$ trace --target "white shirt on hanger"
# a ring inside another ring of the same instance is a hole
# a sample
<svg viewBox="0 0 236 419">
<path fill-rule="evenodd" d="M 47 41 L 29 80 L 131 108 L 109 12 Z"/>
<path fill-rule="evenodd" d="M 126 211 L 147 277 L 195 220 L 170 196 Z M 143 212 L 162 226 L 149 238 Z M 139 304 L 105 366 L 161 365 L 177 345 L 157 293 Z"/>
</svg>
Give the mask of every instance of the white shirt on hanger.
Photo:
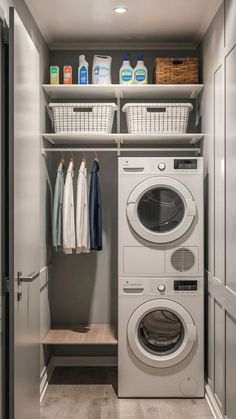
<svg viewBox="0 0 236 419">
<path fill-rule="evenodd" d="M 74 203 L 73 180 L 74 175 L 73 166 L 73 162 L 71 161 L 68 168 L 66 178 L 64 190 L 63 201 L 63 249 L 66 254 L 71 254 L 73 249 L 75 249 L 75 222 Z"/>
<path fill-rule="evenodd" d="M 78 176 L 77 183 L 77 198 L 76 221 L 76 236 L 77 240 L 76 253 L 86 253 L 90 252 L 90 243 L 89 220 L 88 196 L 87 175 L 87 170 L 86 165 L 84 159 L 81 163 Z"/>
</svg>

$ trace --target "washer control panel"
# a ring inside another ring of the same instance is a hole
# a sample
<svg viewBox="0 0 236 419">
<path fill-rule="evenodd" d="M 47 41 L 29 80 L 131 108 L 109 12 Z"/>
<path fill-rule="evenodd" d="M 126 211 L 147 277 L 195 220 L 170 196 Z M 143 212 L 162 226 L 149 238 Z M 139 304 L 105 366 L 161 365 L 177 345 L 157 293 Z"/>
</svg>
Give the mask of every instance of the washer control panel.
<svg viewBox="0 0 236 419">
<path fill-rule="evenodd" d="M 177 291 L 197 291 L 198 289 L 198 281 L 196 280 L 174 280 L 174 290 Z"/>
<path fill-rule="evenodd" d="M 188 278 L 184 279 L 164 278 L 159 279 L 145 278 L 140 279 L 136 278 L 119 278 L 119 295 L 126 296 L 131 298 L 139 295 L 140 297 L 144 295 L 148 295 L 152 296 L 154 295 L 159 298 L 168 296 L 181 295 L 203 295 L 204 282 L 203 278 L 199 279 L 192 279 Z"/>
<path fill-rule="evenodd" d="M 179 173 L 188 175 L 193 174 L 203 174 L 203 157 L 188 158 L 180 157 L 179 158 L 167 157 L 122 157 L 119 160 L 119 174 L 121 175 L 131 176 L 136 173 L 142 174 L 146 175 L 155 173 L 161 175 L 174 174 Z"/>
</svg>

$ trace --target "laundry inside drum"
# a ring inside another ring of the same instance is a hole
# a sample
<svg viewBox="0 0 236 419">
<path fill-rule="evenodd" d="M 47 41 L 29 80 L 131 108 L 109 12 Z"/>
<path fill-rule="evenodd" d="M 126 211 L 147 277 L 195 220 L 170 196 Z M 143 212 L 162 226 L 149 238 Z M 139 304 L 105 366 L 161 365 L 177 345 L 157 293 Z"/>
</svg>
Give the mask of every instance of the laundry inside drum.
<svg viewBox="0 0 236 419">
<path fill-rule="evenodd" d="M 178 316 L 169 310 L 158 309 L 147 314 L 141 321 L 139 325 L 139 340 L 142 345 L 147 351 L 156 355 L 162 356 L 173 353 L 179 348 L 183 341 L 184 337 L 184 327 L 182 322 Z"/>
</svg>

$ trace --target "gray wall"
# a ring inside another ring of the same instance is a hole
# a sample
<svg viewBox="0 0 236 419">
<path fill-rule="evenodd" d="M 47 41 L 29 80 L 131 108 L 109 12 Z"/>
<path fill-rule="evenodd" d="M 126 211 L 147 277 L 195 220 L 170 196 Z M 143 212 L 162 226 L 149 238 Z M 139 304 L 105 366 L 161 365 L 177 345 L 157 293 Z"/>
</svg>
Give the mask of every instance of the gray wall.
<svg viewBox="0 0 236 419">
<path fill-rule="evenodd" d="M 40 189 L 41 214 L 40 225 L 41 239 L 40 262 L 41 274 L 40 278 L 41 284 L 40 300 L 41 306 L 41 338 L 43 338 L 47 332 L 50 326 L 50 318 L 48 296 L 48 281 L 49 277 L 48 270 L 48 265 L 50 262 L 50 250 L 48 236 L 50 230 L 49 211 L 50 207 L 49 202 L 49 191 L 44 160 L 40 156 L 41 160 L 41 191 Z M 42 83 L 48 79 L 49 51 L 47 46 L 42 37 L 40 32 L 27 7 L 23 0 L 0 0 L 0 7 L 4 10 L 4 14 L 8 23 L 9 15 L 9 7 L 11 6 L 15 7 L 26 28 L 37 48 L 40 54 L 40 78 Z M 43 95 L 41 92 L 41 132 L 45 132 L 46 114 Z M 42 371 L 49 358 L 49 353 L 46 354 L 45 361 L 44 360 L 43 348 L 41 346 L 41 371 Z"/>
<path fill-rule="evenodd" d="M 236 173 L 236 143 L 235 139 L 236 125 L 235 105 L 236 101 L 236 2 L 232 0 L 226 0 L 215 17 L 201 45 L 203 64 L 203 79 L 205 86 L 202 101 L 202 131 L 207 133 L 204 143 L 205 169 L 206 215 L 206 271 L 207 289 L 206 296 L 208 323 L 206 330 L 207 344 L 206 362 L 208 383 L 216 404 L 222 415 L 228 419 L 235 419 L 236 415 L 235 383 L 236 369 L 235 355 L 236 341 L 236 257 L 236 200 L 235 195 Z"/>
<path fill-rule="evenodd" d="M 72 65 L 73 69 L 73 83 L 78 83 L 78 78 L 77 76 L 79 60 L 79 55 L 84 54 L 89 64 L 89 81 L 91 84 L 92 74 L 92 68 L 93 58 L 94 54 L 103 55 L 108 55 L 112 56 L 112 83 L 119 83 L 119 70 L 122 64 L 123 60 L 123 56 L 127 54 L 130 55 L 132 65 L 135 66 L 137 61 L 136 60 L 137 55 L 144 55 L 144 62 L 148 70 L 148 82 L 151 83 L 153 82 L 153 70 L 154 66 L 155 58 L 162 57 L 183 57 L 188 56 L 192 57 L 198 56 L 198 52 L 193 49 L 188 50 L 139 50 L 141 51 L 135 50 L 123 50 L 111 51 L 113 50 L 97 51 L 92 51 L 90 50 L 84 51 L 72 50 L 74 51 L 66 50 L 52 50 L 50 54 L 50 61 L 51 65 L 56 65 L 60 66 L 60 82 L 63 83 L 62 74 L 62 65 Z"/>
</svg>

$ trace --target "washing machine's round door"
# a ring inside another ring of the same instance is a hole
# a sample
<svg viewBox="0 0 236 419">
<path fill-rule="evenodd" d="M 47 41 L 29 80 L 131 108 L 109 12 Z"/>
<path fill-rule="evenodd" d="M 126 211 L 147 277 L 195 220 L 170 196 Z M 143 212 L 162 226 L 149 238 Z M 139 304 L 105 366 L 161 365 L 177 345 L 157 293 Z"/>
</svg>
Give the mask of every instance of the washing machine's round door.
<svg viewBox="0 0 236 419">
<path fill-rule="evenodd" d="M 190 227 L 196 215 L 196 204 L 189 190 L 180 182 L 175 179 L 166 177 L 154 177 L 140 183 L 131 193 L 128 199 L 127 206 L 127 218 L 133 230 L 142 238 L 148 241 L 161 244 L 171 242 L 181 237 Z"/>
<path fill-rule="evenodd" d="M 137 358 L 144 363 L 153 367 L 169 367 L 177 364 L 183 360 L 191 351 L 197 338 L 196 327 L 190 314 L 183 306 L 171 300 L 163 299 L 157 299 L 145 303 L 137 308 L 129 319 L 127 334 L 129 345 L 132 351 Z"/>
</svg>

